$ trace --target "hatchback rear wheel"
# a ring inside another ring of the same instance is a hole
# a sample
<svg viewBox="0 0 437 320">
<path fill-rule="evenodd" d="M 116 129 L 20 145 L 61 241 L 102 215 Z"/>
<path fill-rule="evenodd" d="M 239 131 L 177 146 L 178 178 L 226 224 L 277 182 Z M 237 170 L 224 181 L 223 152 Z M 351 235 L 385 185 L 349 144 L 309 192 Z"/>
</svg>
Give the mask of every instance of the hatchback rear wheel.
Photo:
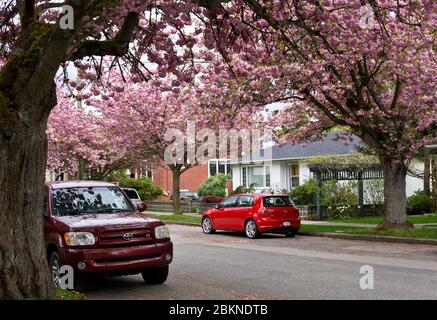
<svg viewBox="0 0 437 320">
<path fill-rule="evenodd" d="M 202 229 L 205 234 L 211 234 L 215 232 L 215 229 L 213 229 L 211 219 L 209 217 L 205 217 L 202 221 Z"/>
<path fill-rule="evenodd" d="M 258 237 L 259 236 L 259 232 L 255 221 L 251 219 L 247 221 L 245 225 L 245 232 L 247 237 L 251 239 L 254 239 Z"/>
</svg>

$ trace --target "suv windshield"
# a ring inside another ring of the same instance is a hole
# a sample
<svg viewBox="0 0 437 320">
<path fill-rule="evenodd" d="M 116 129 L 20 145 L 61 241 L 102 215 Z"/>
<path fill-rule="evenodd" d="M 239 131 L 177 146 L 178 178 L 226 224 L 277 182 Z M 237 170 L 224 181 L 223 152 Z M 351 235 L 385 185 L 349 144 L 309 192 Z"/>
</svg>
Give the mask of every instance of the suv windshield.
<svg viewBox="0 0 437 320">
<path fill-rule="evenodd" d="M 263 198 L 263 203 L 265 207 L 269 207 L 288 206 L 294 206 L 294 204 L 292 200 L 289 196 L 269 196 Z"/>
<path fill-rule="evenodd" d="M 134 210 L 125 197 L 121 190 L 116 187 L 91 187 L 87 188 L 71 188 L 57 189 L 53 190 L 52 204 L 53 214 L 58 216 L 62 216 L 86 214 L 109 213 L 120 212 L 133 212 Z"/>
</svg>

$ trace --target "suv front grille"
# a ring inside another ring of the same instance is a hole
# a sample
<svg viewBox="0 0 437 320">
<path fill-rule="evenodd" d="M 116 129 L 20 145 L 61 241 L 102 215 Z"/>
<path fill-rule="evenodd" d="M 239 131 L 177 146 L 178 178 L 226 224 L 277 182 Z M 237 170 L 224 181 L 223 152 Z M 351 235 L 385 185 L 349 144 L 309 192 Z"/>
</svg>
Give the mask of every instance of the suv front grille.
<svg viewBox="0 0 437 320">
<path fill-rule="evenodd" d="M 95 262 L 100 263 L 107 263 L 126 262 L 130 262 L 134 261 L 145 260 L 160 257 L 160 254 L 158 253 L 154 253 L 156 254 L 143 255 L 139 256 L 127 257 L 117 257 L 101 259 L 96 259 Z"/>
<path fill-rule="evenodd" d="M 118 229 L 105 231 L 100 234 L 99 243 L 99 247 L 114 247 L 137 246 L 147 244 L 153 241 L 152 236 L 150 229 L 146 228 L 125 228 L 123 229 Z"/>
</svg>

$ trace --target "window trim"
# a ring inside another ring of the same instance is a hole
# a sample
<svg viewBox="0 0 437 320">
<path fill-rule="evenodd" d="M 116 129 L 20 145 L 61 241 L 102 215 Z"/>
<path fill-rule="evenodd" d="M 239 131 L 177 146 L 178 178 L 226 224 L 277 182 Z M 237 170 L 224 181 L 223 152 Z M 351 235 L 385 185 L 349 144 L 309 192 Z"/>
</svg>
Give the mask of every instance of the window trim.
<svg viewBox="0 0 437 320">
<path fill-rule="evenodd" d="M 300 186 L 300 164 L 297 162 L 290 162 L 292 163 L 288 163 L 288 178 L 289 190 L 291 190 L 297 187 L 298 186 Z M 292 167 L 297 165 L 298 175 L 293 175 L 293 172 Z M 294 178 L 298 178 L 298 184 L 297 186 L 293 186 L 292 183 L 292 179 Z"/>
<path fill-rule="evenodd" d="M 219 173 L 219 162 L 226 162 L 225 166 L 224 164 L 225 170 L 225 175 L 230 175 L 230 174 L 232 171 L 232 169 L 230 165 L 230 159 L 211 159 L 209 160 L 208 161 L 208 178 L 212 177 L 211 172 L 211 164 L 214 164 L 215 166 L 216 171 L 215 175 Z M 229 168 L 229 172 L 228 170 Z"/>
<path fill-rule="evenodd" d="M 253 164 L 251 165 L 247 165 L 241 166 L 241 185 L 242 185 L 247 188 L 251 186 L 249 185 L 248 180 L 248 168 L 253 167 L 262 167 L 263 169 L 263 186 L 258 186 L 254 188 L 257 189 L 263 189 L 270 188 L 271 186 L 271 177 L 272 167 L 273 166 L 264 164 L 262 165 L 257 164 Z M 243 173 L 244 169 L 246 172 L 246 181 L 244 181 L 243 177 Z M 267 186 L 267 169 L 265 168 L 268 168 L 269 183 Z"/>
</svg>

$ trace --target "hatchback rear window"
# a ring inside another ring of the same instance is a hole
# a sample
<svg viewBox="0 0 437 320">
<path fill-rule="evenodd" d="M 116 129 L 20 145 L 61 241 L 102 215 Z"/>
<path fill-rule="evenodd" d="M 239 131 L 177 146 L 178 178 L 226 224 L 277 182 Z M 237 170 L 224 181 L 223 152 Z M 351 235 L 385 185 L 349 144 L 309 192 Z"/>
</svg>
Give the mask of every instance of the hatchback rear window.
<svg viewBox="0 0 437 320">
<path fill-rule="evenodd" d="M 289 206 L 294 206 L 294 204 L 292 200 L 289 196 L 269 196 L 263 198 L 263 203 L 264 207 L 270 207 Z"/>
<path fill-rule="evenodd" d="M 127 189 L 123 189 L 123 190 L 125 193 L 129 198 L 130 199 L 139 199 L 137 192 L 134 190 Z"/>
</svg>

